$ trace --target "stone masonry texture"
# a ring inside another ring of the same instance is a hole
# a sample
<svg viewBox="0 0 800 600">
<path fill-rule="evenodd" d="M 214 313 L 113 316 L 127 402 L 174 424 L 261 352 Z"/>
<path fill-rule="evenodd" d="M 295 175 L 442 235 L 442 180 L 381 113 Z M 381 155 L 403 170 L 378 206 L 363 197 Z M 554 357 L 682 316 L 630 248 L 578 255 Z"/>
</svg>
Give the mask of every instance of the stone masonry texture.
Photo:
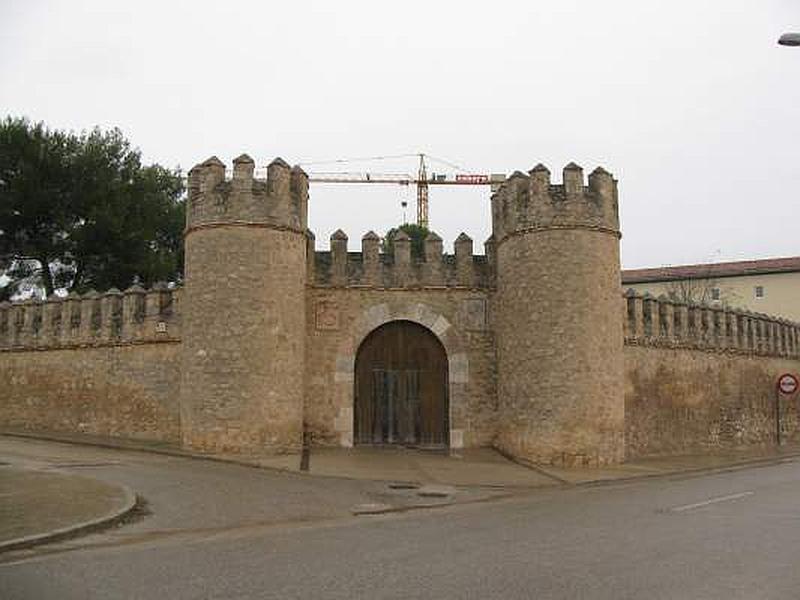
<svg viewBox="0 0 800 600">
<path fill-rule="evenodd" d="M 277 453 L 298 451 L 306 429 L 316 445 L 352 446 L 355 359 L 361 342 L 376 328 L 391 321 L 412 321 L 429 329 L 446 349 L 449 448 L 493 446 L 521 460 L 568 466 L 598 466 L 633 458 L 775 443 L 774 382 L 779 373 L 800 371 L 800 327 L 786 319 L 715 307 L 683 305 L 620 289 L 617 182 L 600 168 L 584 179 L 580 166 L 566 165 L 562 184 L 553 184 L 545 166 L 512 175 L 491 198 L 492 234 L 482 254 L 473 254 L 473 240 L 461 233 L 448 255 L 439 236 L 429 234 L 422 257 L 411 256 L 409 240 L 396 238 L 392 256 L 380 253 L 380 237 L 369 231 L 362 238 L 362 252 L 349 252 L 346 232 L 334 232 L 329 251 L 316 251 L 313 234 L 307 229 L 308 179 L 303 171 L 276 158 L 260 179 L 251 158 L 242 154 L 229 170 L 215 156 L 190 171 L 185 245 L 186 271 L 183 287 L 138 288 L 0 304 L 0 429 L 77 432 L 169 442 L 207 453 Z M 781 403 L 782 435 L 797 441 L 800 431 L 796 398 Z"/>
<path fill-rule="evenodd" d="M 558 230 L 510 238 L 498 247 L 499 274 L 496 306 L 498 346 L 498 393 L 500 412 L 498 443 L 504 451 L 546 464 L 573 465 L 595 465 L 619 462 L 623 449 L 623 422 L 624 416 L 622 351 L 623 345 L 622 324 L 618 309 L 618 268 L 613 260 L 617 255 L 618 239 L 605 233 Z"/>
<path fill-rule="evenodd" d="M 714 449 L 741 446 L 764 446 L 774 444 L 776 432 L 775 403 L 775 380 L 778 375 L 787 372 L 797 373 L 797 361 L 779 357 L 764 357 L 678 348 L 670 349 L 628 345 L 626 349 L 625 397 L 627 457 L 698 453 Z M 782 398 L 780 402 L 783 440 L 798 441 L 798 411 L 797 398 Z"/>
<path fill-rule="evenodd" d="M 179 344 L 150 344 L 146 345 L 0 353 L 1 424 L 7 428 L 34 431 L 75 432 L 173 442 L 180 441 L 180 415 L 178 399 L 180 378 Z"/>
<path fill-rule="evenodd" d="M 186 246 L 187 265 L 181 396 L 184 445 L 199 450 L 226 452 L 271 449 L 278 451 L 297 449 L 301 438 L 304 388 L 305 296 L 304 280 L 305 238 L 297 233 L 263 228 L 234 227 L 194 231 L 188 236 Z"/>
</svg>

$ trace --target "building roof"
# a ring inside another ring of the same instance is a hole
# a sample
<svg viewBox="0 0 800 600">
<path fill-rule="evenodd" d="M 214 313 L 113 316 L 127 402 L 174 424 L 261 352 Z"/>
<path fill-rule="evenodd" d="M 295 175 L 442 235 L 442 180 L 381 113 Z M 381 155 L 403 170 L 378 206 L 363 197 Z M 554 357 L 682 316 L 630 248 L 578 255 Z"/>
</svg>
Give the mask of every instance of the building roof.
<svg viewBox="0 0 800 600">
<path fill-rule="evenodd" d="M 715 263 L 623 270 L 622 275 L 622 284 L 628 284 L 689 279 L 700 279 L 768 274 L 775 273 L 800 272 L 800 256 L 781 258 Z"/>
</svg>

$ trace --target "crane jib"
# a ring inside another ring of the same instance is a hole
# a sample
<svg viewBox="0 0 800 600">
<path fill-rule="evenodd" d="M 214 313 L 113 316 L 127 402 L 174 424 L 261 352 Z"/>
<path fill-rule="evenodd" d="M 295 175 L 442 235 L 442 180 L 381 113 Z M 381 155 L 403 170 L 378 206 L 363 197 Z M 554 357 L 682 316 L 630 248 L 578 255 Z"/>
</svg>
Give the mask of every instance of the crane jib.
<svg viewBox="0 0 800 600">
<path fill-rule="evenodd" d="M 365 173 L 360 175 L 341 176 L 322 174 L 309 174 L 309 182 L 314 183 L 373 183 L 406 185 L 423 183 L 430 185 L 488 185 L 493 183 L 489 175 L 456 175 L 455 177 L 435 176 L 425 179 L 412 178 L 398 175 L 374 175 Z"/>
</svg>

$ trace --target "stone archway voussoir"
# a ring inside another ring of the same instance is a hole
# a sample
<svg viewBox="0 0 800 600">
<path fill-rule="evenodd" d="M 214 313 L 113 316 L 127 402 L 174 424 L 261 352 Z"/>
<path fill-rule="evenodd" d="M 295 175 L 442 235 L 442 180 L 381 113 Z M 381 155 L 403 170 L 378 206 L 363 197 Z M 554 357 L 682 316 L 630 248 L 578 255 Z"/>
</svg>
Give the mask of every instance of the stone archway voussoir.
<svg viewBox="0 0 800 600">
<path fill-rule="evenodd" d="M 449 320 L 426 304 L 422 303 L 404 304 L 396 307 L 385 302 L 368 307 L 354 323 L 350 333 L 341 344 L 336 357 L 334 382 L 342 385 L 340 391 L 349 397 L 335 419 L 334 428 L 339 433 L 341 446 L 353 447 L 353 404 L 352 389 L 355 378 L 355 363 L 356 355 L 361 344 L 372 331 L 389 322 L 399 320 L 411 321 L 428 328 L 442 344 L 448 359 L 448 374 L 450 389 L 450 410 L 463 403 L 469 376 L 469 359 Z M 450 448 L 463 448 L 463 430 L 450 427 Z"/>
</svg>

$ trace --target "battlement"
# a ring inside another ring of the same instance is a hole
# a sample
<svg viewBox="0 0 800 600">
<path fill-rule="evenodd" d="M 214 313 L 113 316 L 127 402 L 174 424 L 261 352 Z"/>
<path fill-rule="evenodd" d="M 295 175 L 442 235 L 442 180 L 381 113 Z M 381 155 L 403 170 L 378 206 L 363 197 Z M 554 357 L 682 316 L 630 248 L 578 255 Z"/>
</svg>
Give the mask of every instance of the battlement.
<svg viewBox="0 0 800 600">
<path fill-rule="evenodd" d="M 330 251 L 315 251 L 313 235 L 309 236 L 309 281 L 316 285 L 341 287 L 358 286 L 385 288 L 451 287 L 486 288 L 492 285 L 490 260 L 487 256 L 473 254 L 473 240 L 462 232 L 454 242 L 455 254 L 444 254 L 442 239 L 432 231 L 424 242 L 424 255 L 418 260 L 411 256 L 411 239 L 401 231 L 395 238 L 393 255 L 380 252 L 380 237 L 370 230 L 362 237 L 362 252 L 348 252 L 348 236 L 341 230 L 337 230 L 330 238 Z"/>
<path fill-rule="evenodd" d="M 308 200 L 308 176 L 299 166 L 291 167 L 280 158 L 276 158 L 266 167 L 266 179 L 255 178 L 255 161 L 245 153 L 234 160 L 230 178 L 226 173 L 226 166 L 215 156 L 193 167 L 188 173 L 187 232 L 197 227 L 229 223 L 270 225 L 277 228 L 293 230 L 304 233 L 307 226 Z"/>
<path fill-rule="evenodd" d="M 619 236 L 617 182 L 610 173 L 598 166 L 588 177 L 588 185 L 584 185 L 583 169 L 573 162 L 563 168 L 563 184 L 553 185 L 550 180 L 550 171 L 543 164 L 538 164 L 526 174 L 519 171 L 513 172 L 492 196 L 492 217 L 494 237 L 499 245 L 509 236 L 532 231 L 554 229 L 589 229 L 608 232 Z"/>
<path fill-rule="evenodd" d="M 795 358 L 800 356 L 800 324 L 776 317 L 749 311 L 676 302 L 663 295 L 657 298 L 648 294 L 640 295 L 630 288 L 624 293 L 623 314 L 626 343 L 630 345 L 645 345 L 669 347 L 680 347 Z"/>
<path fill-rule="evenodd" d="M 164 284 L 156 284 L 150 291 L 135 285 L 122 292 L 114 288 L 102 294 L 90 290 L 81 296 L 73 292 L 64 298 L 54 295 L 44 301 L 32 300 L 10 303 L 0 303 L 0 350 L 47 349 L 167 341 L 174 341 L 180 338 L 179 289 L 170 289 Z"/>
</svg>

